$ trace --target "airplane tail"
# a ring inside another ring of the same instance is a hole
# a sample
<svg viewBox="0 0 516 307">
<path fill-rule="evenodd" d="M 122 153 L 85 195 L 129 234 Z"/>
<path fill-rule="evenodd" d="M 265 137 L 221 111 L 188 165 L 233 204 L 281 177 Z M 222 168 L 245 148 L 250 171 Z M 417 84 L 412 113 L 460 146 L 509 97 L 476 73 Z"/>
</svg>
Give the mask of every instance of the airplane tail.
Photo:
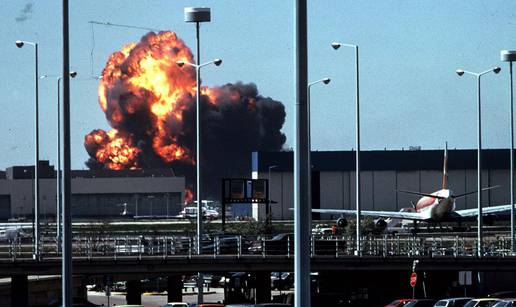
<svg viewBox="0 0 516 307">
<path fill-rule="evenodd" d="M 448 155 L 447 146 L 447 142 L 445 142 L 444 156 L 443 169 L 442 184 L 442 188 L 443 190 L 446 189 L 447 185 L 448 175 L 447 169 Z"/>
</svg>

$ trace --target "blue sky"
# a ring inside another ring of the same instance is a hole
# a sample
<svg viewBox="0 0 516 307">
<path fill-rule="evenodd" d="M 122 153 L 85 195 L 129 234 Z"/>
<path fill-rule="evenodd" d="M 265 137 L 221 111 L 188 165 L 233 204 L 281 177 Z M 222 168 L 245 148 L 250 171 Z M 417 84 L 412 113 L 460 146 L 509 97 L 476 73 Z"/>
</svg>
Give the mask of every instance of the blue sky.
<svg viewBox="0 0 516 307">
<path fill-rule="evenodd" d="M 509 96 L 507 63 L 500 63 L 500 49 L 516 49 L 516 2 L 497 0 L 440 1 L 403 0 L 368 1 L 328 0 L 309 2 L 309 80 L 332 77 L 331 85 L 312 87 L 312 145 L 315 150 L 350 150 L 354 145 L 354 61 L 352 49 L 332 50 L 329 44 L 336 40 L 360 45 L 362 134 L 362 149 L 397 149 L 418 145 L 424 148 L 442 148 L 446 140 L 451 148 L 472 148 L 476 146 L 476 83 L 472 76 L 457 77 L 454 72 L 457 67 L 479 72 L 497 65 L 503 67 L 500 75 L 486 75 L 482 80 L 483 118 L 483 143 L 487 148 L 506 148 L 509 143 Z M 83 146 L 84 135 L 96 128 L 109 128 L 98 104 L 96 91 L 97 81 L 88 79 L 91 75 L 100 73 L 108 56 L 127 42 L 138 41 L 147 31 L 94 25 L 94 41 L 90 21 L 109 22 L 175 31 L 192 48 L 195 42 L 194 25 L 183 23 L 183 7 L 188 6 L 209 6 L 212 10 L 212 22 L 201 27 L 202 58 L 206 60 L 219 57 L 224 60 L 223 66 L 206 68 L 203 72 L 203 84 L 213 86 L 239 81 L 256 83 L 261 94 L 283 102 L 286 106 L 287 118 L 283 131 L 287 136 L 287 148 L 293 145 L 294 78 L 293 61 L 293 1 L 261 0 L 189 1 L 70 1 L 71 15 L 71 65 L 80 75 L 72 83 L 72 167 L 85 169 L 84 162 L 88 157 Z M 0 144 L 0 168 L 33 163 L 34 96 L 33 89 L 33 52 L 31 48 L 16 49 L 14 42 L 17 38 L 40 43 L 40 74 L 58 76 L 61 72 L 61 10 L 59 1 L 1 0 L 0 21 L 0 90 L 3 94 L 0 128 L 3 132 Z M 56 80 L 52 77 L 40 81 L 41 157 L 55 163 L 55 124 Z M 33 3 L 31 12 L 23 12 L 26 3 Z"/>
</svg>

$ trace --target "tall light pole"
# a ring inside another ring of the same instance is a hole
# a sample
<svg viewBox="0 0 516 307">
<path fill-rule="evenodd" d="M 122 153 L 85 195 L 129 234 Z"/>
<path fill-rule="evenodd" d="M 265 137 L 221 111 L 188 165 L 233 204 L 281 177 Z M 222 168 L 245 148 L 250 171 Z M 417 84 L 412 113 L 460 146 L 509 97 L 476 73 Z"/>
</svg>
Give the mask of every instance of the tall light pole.
<svg viewBox="0 0 516 307">
<path fill-rule="evenodd" d="M 515 233 L 515 216 L 514 193 L 514 129 L 514 117 L 513 94 L 513 83 L 512 62 L 516 60 L 516 51 L 502 50 L 501 53 L 501 60 L 509 63 L 510 85 L 510 192 L 511 214 L 511 251 L 513 254 L 516 252 Z"/>
<path fill-rule="evenodd" d="M 197 252 L 200 256 L 202 252 L 202 210 L 201 191 L 200 168 L 200 90 L 200 66 L 193 66 L 196 68 L 196 87 L 197 91 L 196 94 L 197 98 L 196 107 L 196 181 L 197 191 L 196 195 L 197 201 Z M 211 22 L 211 12 L 210 8 L 204 8 L 186 7 L 184 10 L 184 18 L 185 22 L 194 22 L 196 25 L 196 64 L 198 65 L 201 63 L 200 56 L 200 22 Z M 198 278 L 197 282 L 198 290 L 198 304 L 203 303 L 203 277 L 202 273 L 198 273 Z"/>
<path fill-rule="evenodd" d="M 358 45 L 342 43 L 338 42 L 333 42 L 331 45 L 333 49 L 338 50 L 341 46 L 354 48 L 355 52 L 356 72 L 356 139 L 356 175 L 355 182 L 356 192 L 356 249 L 355 253 L 358 257 L 362 254 L 361 233 L 361 179 L 360 156 L 360 111 L 359 78 L 359 49 Z"/>
<path fill-rule="evenodd" d="M 61 159 L 61 115 L 60 92 L 61 87 L 60 83 L 63 77 L 58 75 L 57 80 L 57 107 L 56 111 L 57 117 L 56 121 L 57 131 L 57 146 L 56 150 L 57 160 L 56 185 L 56 235 L 58 250 L 60 249 L 61 237 L 61 212 L 62 194 Z M 71 71 L 69 75 L 74 79 L 77 75 L 77 71 Z M 49 76 L 44 74 L 41 78 L 46 78 Z"/>
<path fill-rule="evenodd" d="M 295 288 L 294 295 L 294 307 L 307 307 L 311 306 L 310 274 L 310 245 L 311 225 L 307 224 L 311 221 L 311 213 L 309 209 L 308 176 L 310 171 L 307 153 L 308 149 L 307 88 L 308 81 L 307 77 L 308 73 L 307 34 L 307 0 L 295 0 L 294 5 L 295 43 L 294 47 L 295 65 L 294 71 L 295 79 L 295 113 L 294 120 L 295 130 L 294 163 L 294 240 L 296 244 L 294 246 L 294 284 Z"/>
<path fill-rule="evenodd" d="M 483 255 L 482 230 L 483 223 L 481 197 L 482 193 L 481 163 L 481 151 L 482 147 L 481 136 L 481 92 L 480 81 L 482 76 L 488 73 L 493 72 L 497 74 L 501 71 L 500 67 L 494 67 L 494 68 L 478 73 L 468 71 L 461 69 L 457 69 L 456 72 L 459 76 L 463 76 L 465 74 L 469 74 L 475 76 L 477 80 L 477 148 L 477 204 L 478 208 L 477 225 L 477 255 L 480 259 Z"/>
<path fill-rule="evenodd" d="M 267 219 L 269 219 L 269 215 L 273 214 L 271 212 L 271 180 L 270 182 L 271 176 L 271 169 L 278 167 L 278 165 L 272 165 L 268 167 L 268 200 L 266 213 L 267 215 Z"/>
<path fill-rule="evenodd" d="M 34 47 L 35 63 L 35 155 L 34 178 L 34 216 L 33 221 L 34 227 L 33 241 L 34 239 L 33 248 L 33 258 L 38 259 L 40 255 L 39 236 L 40 229 L 39 220 L 39 176 L 38 172 L 39 152 L 39 82 L 38 59 L 38 44 L 33 42 L 25 41 L 21 40 L 17 40 L 15 43 L 18 48 L 22 48 L 25 44 L 30 45 Z"/>
<path fill-rule="evenodd" d="M 307 88 L 307 131 L 308 129 L 307 138 L 307 156 L 308 178 L 308 185 L 307 189 L 308 195 L 308 210 L 311 214 L 312 206 L 312 197 L 311 174 L 312 170 L 311 159 L 311 106 L 310 102 L 311 98 L 311 93 L 310 91 L 312 86 L 319 83 L 322 83 L 326 85 L 331 82 L 331 78 L 324 78 L 319 80 L 308 83 Z M 309 222 L 310 228 L 312 223 L 311 215 L 310 213 L 310 218 Z"/>
<path fill-rule="evenodd" d="M 177 65 L 181 67 L 187 65 L 194 67 L 196 70 L 196 170 L 197 192 L 196 196 L 197 200 L 197 254 L 202 255 L 202 235 L 203 227 L 202 222 L 203 214 L 201 196 L 201 187 L 200 164 L 201 157 L 200 144 L 200 109 L 201 105 L 200 100 L 201 100 L 200 83 L 200 71 L 202 67 L 212 64 L 217 66 L 221 65 L 222 61 L 221 59 L 215 59 L 215 60 L 200 64 L 191 63 L 184 61 L 176 61 Z M 198 290 L 198 303 L 203 303 L 203 277 L 201 273 L 199 273 L 197 282 Z M 186 15 L 186 8 L 185 13 Z"/>
</svg>

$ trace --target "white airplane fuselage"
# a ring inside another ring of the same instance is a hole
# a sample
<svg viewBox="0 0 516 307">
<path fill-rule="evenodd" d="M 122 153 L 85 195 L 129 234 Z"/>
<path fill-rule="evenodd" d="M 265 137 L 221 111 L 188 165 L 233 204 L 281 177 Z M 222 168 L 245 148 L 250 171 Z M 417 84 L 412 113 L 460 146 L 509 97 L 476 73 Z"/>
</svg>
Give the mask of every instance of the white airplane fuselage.
<svg viewBox="0 0 516 307">
<path fill-rule="evenodd" d="M 452 191 L 448 189 L 442 189 L 430 194 L 433 195 L 440 196 L 435 198 L 426 196 L 420 198 L 416 205 L 416 212 L 420 213 L 423 218 L 432 220 L 437 221 L 441 220 L 447 217 L 451 213 L 455 210 L 455 200 L 453 196 L 454 195 Z"/>
</svg>

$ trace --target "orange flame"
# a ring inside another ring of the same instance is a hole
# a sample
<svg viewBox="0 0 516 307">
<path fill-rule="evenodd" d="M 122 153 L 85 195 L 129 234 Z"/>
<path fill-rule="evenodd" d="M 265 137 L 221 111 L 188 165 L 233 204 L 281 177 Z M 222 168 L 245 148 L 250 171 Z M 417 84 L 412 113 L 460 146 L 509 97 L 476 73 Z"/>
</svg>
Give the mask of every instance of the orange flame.
<svg viewBox="0 0 516 307">
<path fill-rule="evenodd" d="M 192 189 L 191 187 L 187 187 L 184 192 L 184 203 L 185 205 L 189 204 L 193 202 L 193 194 Z"/>
<path fill-rule="evenodd" d="M 162 32 L 147 34 L 139 44 L 132 43 L 125 45 L 122 50 L 114 53 L 110 56 L 103 71 L 98 89 L 99 103 L 114 131 L 106 134 L 103 130 L 96 130 L 86 137 L 86 147 L 93 145 L 99 150 L 93 155 L 109 169 L 118 169 L 138 167 L 137 156 L 141 151 L 131 144 L 130 135 L 118 134 L 116 129 L 122 127 L 127 118 L 143 110 L 148 110 L 151 114 L 152 127 L 146 131 L 148 137 L 152 142 L 152 147 L 158 156 L 166 162 L 180 160 L 194 163 L 188 148 L 178 145 L 178 138 L 183 132 L 173 127 L 179 127 L 183 119 L 183 112 L 188 106 L 195 94 L 195 69 L 189 66 L 180 67 L 175 63 L 179 60 L 193 62 L 193 57 L 190 50 L 174 32 Z"/>
</svg>

